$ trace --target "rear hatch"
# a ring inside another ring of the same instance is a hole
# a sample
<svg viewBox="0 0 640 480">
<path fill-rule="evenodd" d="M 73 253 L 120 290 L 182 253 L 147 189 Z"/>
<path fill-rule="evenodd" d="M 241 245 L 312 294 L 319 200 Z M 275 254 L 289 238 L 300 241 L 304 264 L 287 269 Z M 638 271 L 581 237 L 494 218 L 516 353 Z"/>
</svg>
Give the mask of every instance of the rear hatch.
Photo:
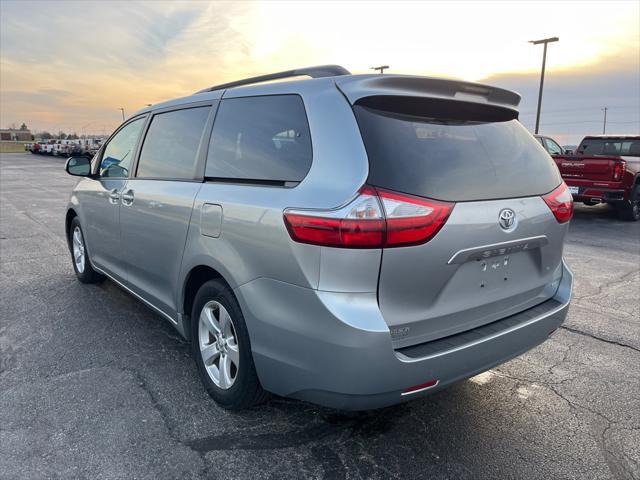
<svg viewBox="0 0 640 480">
<path fill-rule="evenodd" d="M 368 183 L 376 188 L 450 203 L 454 206 L 445 224 L 436 235 L 424 244 L 383 249 L 379 278 L 378 299 L 382 314 L 392 333 L 394 347 L 400 348 L 453 335 L 519 312 L 545 301 L 554 295 L 561 275 L 562 247 L 567 224 L 559 222 L 542 196 L 564 187 L 552 159 L 516 119 L 517 111 L 487 103 L 461 101 L 454 98 L 437 98 L 413 95 L 374 95 L 357 97 L 350 91 L 353 108 L 369 158 L 370 169 Z M 492 90 L 485 97 L 491 98 Z"/>
</svg>

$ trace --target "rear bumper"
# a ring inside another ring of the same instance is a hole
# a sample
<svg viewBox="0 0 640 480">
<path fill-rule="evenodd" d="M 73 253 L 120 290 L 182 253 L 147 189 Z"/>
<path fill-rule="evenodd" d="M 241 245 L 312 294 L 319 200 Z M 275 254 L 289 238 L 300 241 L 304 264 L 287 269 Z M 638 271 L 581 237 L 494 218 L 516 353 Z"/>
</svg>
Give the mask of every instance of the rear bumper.
<svg viewBox="0 0 640 480">
<path fill-rule="evenodd" d="M 578 188 L 578 193 L 573 194 L 574 201 L 591 203 L 596 202 L 608 202 L 623 201 L 629 198 L 630 189 L 617 182 L 607 182 L 600 185 L 594 185 L 594 182 L 590 182 L 578 180 L 564 179 L 569 187 Z"/>
<path fill-rule="evenodd" d="M 235 289 L 248 325 L 257 372 L 264 388 L 279 395 L 288 396 L 339 409 L 360 410 L 384 407 L 431 393 L 459 380 L 475 375 L 521 354 L 542 343 L 566 319 L 574 276 L 563 262 L 563 274 L 555 297 L 539 306 L 495 323 L 492 327 L 467 335 L 462 334 L 449 343 L 418 348 L 394 350 L 389 331 L 378 309 L 375 294 L 350 294 L 316 291 L 268 279 L 258 279 Z M 403 395 L 406 389 L 437 379 L 437 385 L 421 391 Z"/>
</svg>

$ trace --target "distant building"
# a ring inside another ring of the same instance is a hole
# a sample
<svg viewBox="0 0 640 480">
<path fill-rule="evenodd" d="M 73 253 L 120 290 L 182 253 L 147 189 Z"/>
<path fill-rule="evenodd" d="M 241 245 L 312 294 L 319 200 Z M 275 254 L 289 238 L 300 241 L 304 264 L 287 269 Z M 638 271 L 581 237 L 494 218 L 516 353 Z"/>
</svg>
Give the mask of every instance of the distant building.
<svg viewBox="0 0 640 480">
<path fill-rule="evenodd" d="M 0 129 L 0 140 L 13 141 L 30 141 L 34 139 L 29 129 L 24 130 L 16 129 Z"/>
</svg>

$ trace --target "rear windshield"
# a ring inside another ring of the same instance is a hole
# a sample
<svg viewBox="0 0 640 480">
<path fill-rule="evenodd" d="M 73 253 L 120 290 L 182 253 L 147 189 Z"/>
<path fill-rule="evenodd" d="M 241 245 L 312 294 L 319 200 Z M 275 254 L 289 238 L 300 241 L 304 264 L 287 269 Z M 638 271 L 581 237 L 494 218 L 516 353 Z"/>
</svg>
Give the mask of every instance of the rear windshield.
<svg viewBox="0 0 640 480">
<path fill-rule="evenodd" d="M 577 153 L 587 155 L 640 156 L 640 138 L 634 139 L 597 138 L 587 139 L 589 138 L 583 140 L 578 148 Z"/>
<path fill-rule="evenodd" d="M 444 117 L 432 118 L 374 109 L 357 104 L 354 109 L 370 162 L 369 183 L 383 188 L 448 201 L 472 201 L 541 195 L 551 191 L 561 183 L 559 172 L 552 159 L 535 139 L 517 120 L 482 122 L 475 114 L 473 121 Z"/>
</svg>

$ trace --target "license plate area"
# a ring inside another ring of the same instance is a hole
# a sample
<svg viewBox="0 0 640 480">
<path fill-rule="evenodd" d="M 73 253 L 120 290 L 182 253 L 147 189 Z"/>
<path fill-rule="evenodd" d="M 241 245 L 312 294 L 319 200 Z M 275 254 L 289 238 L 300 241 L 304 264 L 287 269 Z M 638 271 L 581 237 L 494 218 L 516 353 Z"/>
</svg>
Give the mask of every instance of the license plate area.
<svg viewBox="0 0 640 480">
<path fill-rule="evenodd" d="M 578 195 L 579 193 L 579 187 L 575 186 L 569 186 L 569 192 L 574 195 Z"/>
</svg>

